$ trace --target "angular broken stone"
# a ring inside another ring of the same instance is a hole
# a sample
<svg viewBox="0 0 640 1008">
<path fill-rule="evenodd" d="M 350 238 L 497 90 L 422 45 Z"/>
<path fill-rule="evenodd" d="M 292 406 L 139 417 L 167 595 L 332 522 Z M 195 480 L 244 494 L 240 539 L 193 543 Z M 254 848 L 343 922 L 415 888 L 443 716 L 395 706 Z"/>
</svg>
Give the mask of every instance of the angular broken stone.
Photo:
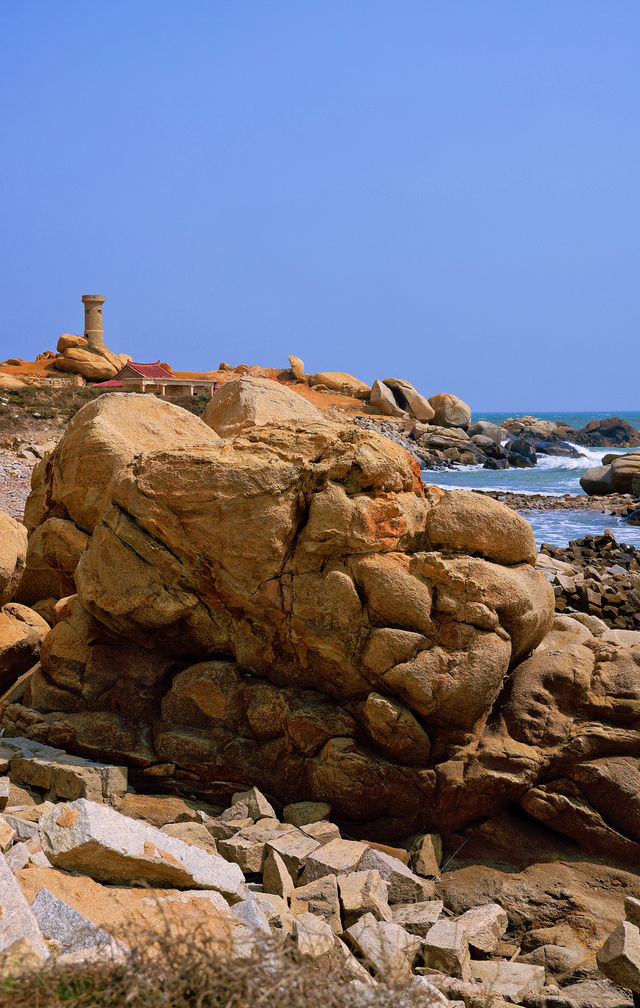
<svg viewBox="0 0 640 1008">
<path fill-rule="evenodd" d="M 299 877 L 307 858 L 320 847 L 317 841 L 292 827 L 292 832 L 286 833 L 276 838 L 268 840 L 265 849 L 277 852 L 281 857 L 295 883 Z"/>
<path fill-rule="evenodd" d="M 11 780 L 7 777 L 0 777 L 0 809 L 5 808 L 8 802 L 11 790 Z"/>
<path fill-rule="evenodd" d="M 231 822 L 235 820 L 242 819 L 251 818 L 248 813 L 248 805 L 244 802 L 236 802 L 223 811 L 219 817 L 220 820 L 224 822 Z"/>
<path fill-rule="evenodd" d="M 283 811 L 283 815 L 284 821 L 299 827 L 305 826 L 328 820 L 331 813 L 331 806 L 323 802 L 314 802 L 309 801 L 290 804 L 286 806 Z"/>
<path fill-rule="evenodd" d="M 262 793 L 254 787 L 247 791 L 239 793 L 233 795 L 232 800 L 233 804 L 241 803 L 247 807 L 247 816 L 255 821 L 265 818 L 277 819 L 276 813 L 273 807 Z"/>
<path fill-rule="evenodd" d="M 288 824 L 283 824 L 272 818 L 265 818 L 242 829 L 226 840 L 217 840 L 218 852 L 227 860 L 238 864 L 245 873 L 252 874 L 261 872 L 266 850 L 267 841 L 276 839 L 283 834 L 295 831 L 295 827 Z"/>
<path fill-rule="evenodd" d="M 301 831 L 312 838 L 316 840 L 319 844 L 324 845 L 336 839 L 340 839 L 341 834 L 337 825 L 323 819 L 322 821 L 316 822 L 300 827 Z"/>
<path fill-rule="evenodd" d="M 349 841 L 341 839 L 336 839 L 317 849 L 306 857 L 303 874 L 300 880 L 302 884 L 306 884 L 324 876 L 332 874 L 336 875 L 354 871 L 358 868 L 363 857 L 369 849 L 366 844 L 356 841 Z"/>
<path fill-rule="evenodd" d="M 640 931 L 637 926 L 627 921 L 622 921 L 609 936 L 596 956 L 598 967 L 605 976 L 620 986 L 640 994 Z"/>
<path fill-rule="evenodd" d="M 470 980 L 470 952 L 463 928 L 459 926 L 457 921 L 445 919 L 436 922 L 428 931 L 423 941 L 422 948 L 422 953 L 425 965 L 434 970 L 465 980 Z"/>
<path fill-rule="evenodd" d="M 241 870 L 237 865 L 228 863 L 222 858 L 185 843 L 139 821 L 129 819 L 107 806 L 80 799 L 74 802 L 58 805 L 39 821 L 39 830 L 43 851 L 51 864 L 62 869 L 87 875 L 99 881 L 128 884 L 136 882 L 170 886 L 181 889 L 201 888 L 218 890 L 232 903 L 246 898 L 247 890 Z"/>
<path fill-rule="evenodd" d="M 344 928 L 348 928 L 364 915 L 370 912 L 377 920 L 391 920 L 392 916 L 387 897 L 387 886 L 376 869 L 367 871 L 357 871 L 337 876 L 340 897 L 344 918 Z"/>
<path fill-rule="evenodd" d="M 640 927 L 640 900 L 634 897 L 626 896 L 624 902 L 625 917 L 628 921 L 638 927 Z"/>
<path fill-rule="evenodd" d="M 0 852 L 6 852 L 12 845 L 16 837 L 16 833 L 14 829 L 4 817 L 0 816 Z"/>
<path fill-rule="evenodd" d="M 294 916 L 298 916 L 306 912 L 310 912 L 327 923 L 335 934 L 342 934 L 342 924 L 338 891 L 338 885 L 335 876 L 329 875 L 294 890 L 291 899 L 290 906 L 291 912 Z"/>
<path fill-rule="evenodd" d="M 504 935 L 508 926 L 508 916 L 500 905 L 494 903 L 475 907 L 467 911 L 458 918 L 458 924 L 464 929 L 464 933 L 471 949 L 475 951 L 489 954 L 497 950 L 499 941 Z"/>
<path fill-rule="evenodd" d="M 197 846 L 206 851 L 215 854 L 217 851 L 216 843 L 208 829 L 203 823 L 193 822 L 181 822 L 183 823 L 168 824 L 162 827 L 162 832 L 170 836 L 183 840 L 185 843 Z"/>
<path fill-rule="evenodd" d="M 435 895 L 435 888 L 434 883 L 423 879 L 416 875 L 398 859 L 378 850 L 368 848 L 359 864 L 360 870 L 373 869 L 378 871 L 388 887 L 388 900 L 390 904 L 418 902 L 425 902 Z"/>
<path fill-rule="evenodd" d="M 439 877 L 439 868 L 442 857 L 442 844 L 439 834 L 421 834 L 414 839 L 410 849 L 410 865 L 413 871 L 418 875 L 425 878 Z"/>
<path fill-rule="evenodd" d="M 116 800 L 123 797 L 127 790 L 127 768 L 92 762 L 84 758 L 70 755 L 62 751 L 32 743 L 36 747 L 34 754 L 18 756 L 11 761 L 11 775 L 15 782 L 46 791 L 49 798 L 70 801 L 83 797 L 96 802 Z"/>
<path fill-rule="evenodd" d="M 268 936 L 272 935 L 268 919 L 263 908 L 258 901 L 250 898 L 236 903 L 232 908 L 231 912 L 237 918 L 239 922 L 247 927 L 254 932 Z"/>
<path fill-rule="evenodd" d="M 255 892 L 253 897 L 263 910 L 269 922 L 270 926 L 286 934 L 292 934 L 295 919 L 290 911 L 286 900 L 272 893 L 260 892 Z"/>
<path fill-rule="evenodd" d="M 444 904 L 439 900 L 410 904 L 394 905 L 391 910 L 391 919 L 402 926 L 410 933 L 425 938 L 432 925 L 440 918 Z"/>
<path fill-rule="evenodd" d="M 41 934 L 38 924 L 15 878 L 2 855 L 0 855 L 0 953 L 5 951 L 16 942 L 26 939 L 42 959 L 48 959 L 49 952 Z"/>
<path fill-rule="evenodd" d="M 44 887 L 37 894 L 31 905 L 31 909 L 37 921 L 43 936 L 46 940 L 55 940 L 60 943 L 63 953 L 76 952 L 80 950 L 101 947 L 113 948 L 119 946 L 113 937 L 95 925 L 82 914 L 57 897 Z"/>
<path fill-rule="evenodd" d="M 277 895 L 287 901 L 294 891 L 294 884 L 290 873 L 279 853 L 273 850 L 268 850 L 265 855 L 263 865 L 263 892 Z"/>
<path fill-rule="evenodd" d="M 315 967 L 321 970 L 339 972 L 346 980 L 355 980 L 368 986 L 373 983 L 372 978 L 344 944 L 332 931 L 328 924 L 310 913 L 306 913 L 295 918 L 293 931 L 300 954 L 313 962 Z"/>
<path fill-rule="evenodd" d="M 408 980 L 411 976 L 411 968 L 421 945 L 421 938 L 410 935 L 397 924 L 387 921 L 379 921 L 371 914 L 367 914 L 360 918 L 345 932 L 345 936 L 360 958 L 382 979 L 395 981 Z"/>
<path fill-rule="evenodd" d="M 470 965 L 471 975 L 475 981 L 479 982 L 487 992 L 494 992 L 506 999 L 517 1003 L 536 994 L 545 984 L 545 969 L 541 966 L 506 961 L 492 960 L 485 961 L 472 961 Z"/>
<path fill-rule="evenodd" d="M 205 824 L 207 828 L 214 840 L 226 840 L 237 834 L 240 830 L 250 827 L 254 825 L 254 821 L 248 817 L 236 820 L 224 821 L 220 818 L 213 818 L 207 817 Z"/>
<path fill-rule="evenodd" d="M 5 854 L 5 861 L 13 873 L 18 872 L 28 864 L 30 860 L 30 852 L 24 842 L 19 842 L 11 847 Z"/>
</svg>

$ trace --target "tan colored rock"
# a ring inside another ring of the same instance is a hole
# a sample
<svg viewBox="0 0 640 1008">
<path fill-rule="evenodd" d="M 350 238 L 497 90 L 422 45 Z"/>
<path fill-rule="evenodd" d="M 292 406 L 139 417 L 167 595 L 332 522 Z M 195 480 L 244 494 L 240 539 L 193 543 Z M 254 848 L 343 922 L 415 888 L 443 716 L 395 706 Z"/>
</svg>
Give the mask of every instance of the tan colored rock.
<svg viewBox="0 0 640 1008">
<path fill-rule="evenodd" d="M 376 407 L 382 415 L 396 417 L 402 417 L 408 415 L 405 410 L 398 406 L 391 390 L 382 382 L 376 379 L 372 384 L 369 400 L 370 405 Z"/>
<path fill-rule="evenodd" d="M 355 841 L 336 839 L 307 855 L 301 881 L 303 885 L 328 875 L 338 875 L 356 870 L 369 848 L 366 844 Z"/>
<path fill-rule="evenodd" d="M 49 467 L 42 471 L 50 510 L 64 510 L 79 529 L 90 534 L 109 501 L 114 485 L 121 479 L 137 455 L 154 450 L 163 451 L 177 448 L 181 450 L 196 449 L 214 445 L 219 438 L 201 420 L 179 407 L 159 401 L 155 396 L 130 393 L 113 393 L 83 407 L 72 419 L 65 435 L 50 459 Z M 33 524 L 39 524 L 47 515 L 42 515 Z"/>
<path fill-rule="evenodd" d="M 25 938 L 19 938 L 0 952 L 0 979 L 16 978 L 39 971 L 44 965 L 46 961 L 45 955 L 36 950 L 30 941 Z"/>
<path fill-rule="evenodd" d="M 115 810 L 83 799 L 78 801 L 57 805 L 53 811 L 42 816 L 38 825 L 43 851 L 50 862 L 57 867 L 87 875 L 100 881 L 121 882 L 145 881 L 183 888 L 215 889 L 232 903 L 247 897 L 243 874 L 238 867 L 140 822 L 127 819 Z"/>
<path fill-rule="evenodd" d="M 421 938 L 410 934 L 394 922 L 377 920 L 372 914 L 367 914 L 358 919 L 345 933 L 360 958 L 372 969 L 379 978 L 389 981 L 408 981 L 411 976 L 411 969 L 421 944 Z"/>
<path fill-rule="evenodd" d="M 586 471 L 580 479 L 580 483 L 586 494 L 605 495 L 615 493 L 631 493 L 633 480 L 640 474 L 640 452 L 635 451 L 622 455 L 606 455 L 603 459 L 603 465 Z"/>
<path fill-rule="evenodd" d="M 428 423 L 435 418 L 435 410 L 428 400 L 419 393 L 412 384 L 402 379 L 388 378 L 384 380 L 384 385 L 391 389 L 398 406 L 403 409 L 420 422 Z"/>
<path fill-rule="evenodd" d="M 436 425 L 447 427 L 459 427 L 465 430 L 469 429 L 471 422 L 471 408 L 454 394 L 442 393 L 431 397 L 427 400 L 434 412 L 433 421 Z"/>
<path fill-rule="evenodd" d="M 0 608 L 0 696 L 37 662 L 42 641 L 49 631 L 49 626 L 37 613 L 25 606 L 15 603 L 10 603 Z"/>
<path fill-rule="evenodd" d="M 289 362 L 293 377 L 299 381 L 303 381 L 305 377 L 304 364 L 300 358 L 294 355 L 288 355 Z"/>
<path fill-rule="evenodd" d="M 308 912 L 325 921 L 331 928 L 334 933 L 338 935 L 342 933 L 342 925 L 337 881 L 335 875 L 329 875 L 297 888 L 291 893 L 290 905 L 291 913 L 295 916 Z"/>
<path fill-rule="evenodd" d="M 439 870 L 442 859 L 442 842 L 440 836 L 436 834 L 422 834 L 413 839 L 410 851 L 410 865 L 413 871 L 418 875 L 425 878 L 439 877 Z"/>
<path fill-rule="evenodd" d="M 461 491 L 450 491 L 431 510 L 427 519 L 427 534 L 432 547 L 449 551 L 479 555 L 488 560 L 509 564 L 527 563 L 535 566 L 538 554 L 531 526 L 526 520 L 505 505 L 480 495 Z"/>
<path fill-rule="evenodd" d="M 263 864 L 263 891 L 280 897 L 285 900 L 289 900 L 295 889 L 294 883 L 290 873 L 284 861 L 278 852 L 270 849 L 265 854 Z"/>
<path fill-rule="evenodd" d="M 175 837 L 190 845 L 194 845 L 212 854 L 217 853 L 216 843 L 211 834 L 203 823 L 191 822 L 179 823 L 166 824 L 161 831 L 171 837 Z"/>
<path fill-rule="evenodd" d="M 29 538 L 25 569 L 16 594 L 17 601 L 32 605 L 40 600 L 51 598 L 59 599 L 75 593 L 75 585 L 73 575 L 78 562 L 88 543 L 88 535 L 70 521 L 52 516 L 34 529 Z"/>
<path fill-rule="evenodd" d="M 27 531 L 23 525 L 4 512 L 0 511 L 0 607 L 12 599 L 20 581 L 25 564 L 27 548 Z"/>
<path fill-rule="evenodd" d="M 59 354 L 63 354 L 67 350 L 73 348 L 86 348 L 88 345 L 88 341 L 85 337 L 71 334 L 62 334 L 59 339 L 56 348 Z"/>
<path fill-rule="evenodd" d="M 376 869 L 366 871 L 355 871 L 348 874 L 341 874 L 337 876 L 341 906 L 343 913 L 345 930 L 366 914 L 372 914 L 377 920 L 392 920 L 392 915 L 387 896 L 387 886 Z"/>
<path fill-rule="evenodd" d="M 309 385 L 312 387 L 320 385 L 334 392 L 341 392 L 362 399 L 368 399 L 371 391 L 370 386 L 351 375 L 343 372 L 331 371 L 333 372 L 321 372 L 314 375 L 309 378 Z"/>
<path fill-rule="evenodd" d="M 63 354 L 56 357 L 54 365 L 57 370 L 68 373 L 79 374 L 89 381 L 103 381 L 113 379 L 120 369 L 102 356 L 83 348 L 67 348 Z"/>
<path fill-rule="evenodd" d="M 321 419 L 321 412 L 296 393 L 272 380 L 248 376 L 224 383 L 215 393 L 207 405 L 203 415 L 204 423 L 222 437 L 227 438 L 255 427 L 273 423 L 293 423 Z"/>
<path fill-rule="evenodd" d="M 531 565 L 536 556 L 530 527 L 513 512 L 479 496 L 425 493 L 415 461 L 395 443 L 370 431 L 318 421 L 259 425 L 222 441 L 197 419 L 152 397 L 114 394 L 82 409 L 37 478 L 30 513 L 35 527 L 62 514 L 89 538 L 74 574 L 78 594 L 59 602 L 24 697 L 16 697 L 3 714 L 3 727 L 90 754 L 115 753 L 150 776 L 175 774 L 193 794 L 210 794 L 249 782 L 284 806 L 306 799 L 330 804 L 337 818 L 387 823 L 389 834 L 456 829 L 520 798 L 542 773 L 545 759 L 537 750 L 524 754 L 503 723 L 521 659 L 540 643 L 554 614 L 550 585 Z M 215 840 L 235 842 L 260 870 L 261 843 L 224 815 L 215 825 Z M 295 875 L 317 835 L 300 830 L 297 852 L 287 852 Z M 321 874 L 346 870 L 340 860 Z"/>
<path fill-rule="evenodd" d="M 331 813 L 331 806 L 326 803 L 320 802 L 300 802 L 287 805 L 283 811 L 283 815 L 284 821 L 292 824 L 298 827 L 306 826 L 315 823 L 326 821 Z"/>
</svg>

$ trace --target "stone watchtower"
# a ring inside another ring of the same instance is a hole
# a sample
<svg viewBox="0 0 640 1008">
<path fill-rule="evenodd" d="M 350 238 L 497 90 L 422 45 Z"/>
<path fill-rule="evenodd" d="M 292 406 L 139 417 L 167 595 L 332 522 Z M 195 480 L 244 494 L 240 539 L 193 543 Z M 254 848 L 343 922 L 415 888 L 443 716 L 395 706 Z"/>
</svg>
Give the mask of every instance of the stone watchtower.
<svg viewBox="0 0 640 1008">
<path fill-rule="evenodd" d="M 82 298 L 85 308 L 85 317 L 84 336 L 88 342 L 88 348 L 93 351 L 99 351 L 105 349 L 103 323 L 102 306 L 105 300 L 104 295 L 83 295 Z"/>
</svg>

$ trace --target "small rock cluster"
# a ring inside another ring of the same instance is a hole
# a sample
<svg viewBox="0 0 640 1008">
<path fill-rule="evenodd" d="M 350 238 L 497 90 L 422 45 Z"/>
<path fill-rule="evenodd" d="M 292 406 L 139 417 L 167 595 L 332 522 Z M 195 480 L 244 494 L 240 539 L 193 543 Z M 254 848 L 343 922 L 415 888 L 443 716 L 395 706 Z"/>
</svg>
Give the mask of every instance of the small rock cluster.
<svg viewBox="0 0 640 1008">
<path fill-rule="evenodd" d="M 508 913 L 497 903 L 477 905 L 454 917 L 436 896 L 441 848 L 437 835 L 418 835 L 402 849 L 345 838 L 329 817 L 330 807 L 323 803 L 302 802 L 285 807 L 280 818 L 267 798 L 256 788 L 233 795 L 231 807 L 223 810 L 162 796 L 156 798 L 128 793 L 126 768 L 92 762 L 23 738 L 0 739 L 0 748 L 0 850 L 0 975 L 18 974 L 42 966 L 53 958 L 64 964 L 126 957 L 127 945 L 56 894 L 60 878 L 71 872 L 79 884 L 83 876 L 111 886 L 150 885 L 162 905 L 178 901 L 181 912 L 196 904 L 207 909 L 212 923 L 228 937 L 228 955 L 245 960 L 276 935 L 294 942 L 299 954 L 324 970 L 335 970 L 359 986 L 392 981 L 420 987 L 426 1003 L 471 1008 L 500 1008 L 505 1002 L 535 1006 L 550 1004 L 572 1005 L 554 984 L 547 984 L 545 966 L 520 957 L 520 948 L 506 940 Z M 29 888 L 30 866 L 40 869 L 41 885 L 30 904 L 22 891 Z"/>
<path fill-rule="evenodd" d="M 632 546 L 620 545 L 608 529 L 601 535 L 589 535 L 569 543 L 566 548 L 543 544 L 540 552 L 556 562 L 547 569 L 556 597 L 556 611 L 570 614 L 583 613 L 597 618 L 613 630 L 640 631 L 640 551 Z"/>
<path fill-rule="evenodd" d="M 634 998 L 634 1007 L 640 1003 L 640 900 L 628 895 L 624 901 L 625 919 L 613 931 L 597 954 L 598 965 L 603 974 L 614 983 L 632 991 Z"/>
</svg>

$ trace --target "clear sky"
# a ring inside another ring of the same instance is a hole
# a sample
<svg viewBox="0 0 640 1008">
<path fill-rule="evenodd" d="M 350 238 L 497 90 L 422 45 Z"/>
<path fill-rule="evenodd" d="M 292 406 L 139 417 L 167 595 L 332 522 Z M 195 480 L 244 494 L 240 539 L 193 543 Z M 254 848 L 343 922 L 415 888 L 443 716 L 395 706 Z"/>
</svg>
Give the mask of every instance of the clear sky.
<svg viewBox="0 0 640 1008">
<path fill-rule="evenodd" d="M 2 93 L 0 292 L 0 359 L 53 349 L 60 332 L 82 332 L 82 293 L 103 293 L 106 343 L 141 360 L 162 359 L 181 369 L 214 369 L 221 360 L 286 367 L 288 352 L 303 357 L 308 371 L 346 370 L 364 379 L 405 376 L 426 394 L 455 391 L 477 410 L 640 409 L 640 254 L 640 4 L 635 0 L 84 0 L 0 0 L 0 82 Z"/>
</svg>

